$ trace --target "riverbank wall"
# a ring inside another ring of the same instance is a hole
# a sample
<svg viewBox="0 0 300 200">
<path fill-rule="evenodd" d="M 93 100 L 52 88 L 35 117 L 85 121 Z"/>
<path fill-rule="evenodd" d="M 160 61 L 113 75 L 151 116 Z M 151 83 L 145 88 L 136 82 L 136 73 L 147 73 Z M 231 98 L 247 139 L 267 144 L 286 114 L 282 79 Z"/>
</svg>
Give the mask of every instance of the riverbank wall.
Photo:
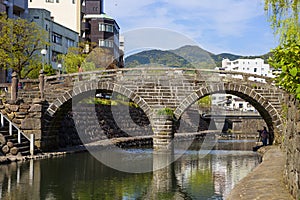
<svg viewBox="0 0 300 200">
<path fill-rule="evenodd" d="M 300 200 L 300 110 L 299 106 L 300 106 L 299 102 L 293 97 L 291 96 L 286 98 L 286 105 L 284 108 L 283 115 L 286 121 L 284 128 L 284 136 L 283 140 L 282 147 L 286 153 L 285 172 L 285 179 L 289 190 L 293 197 Z"/>
</svg>

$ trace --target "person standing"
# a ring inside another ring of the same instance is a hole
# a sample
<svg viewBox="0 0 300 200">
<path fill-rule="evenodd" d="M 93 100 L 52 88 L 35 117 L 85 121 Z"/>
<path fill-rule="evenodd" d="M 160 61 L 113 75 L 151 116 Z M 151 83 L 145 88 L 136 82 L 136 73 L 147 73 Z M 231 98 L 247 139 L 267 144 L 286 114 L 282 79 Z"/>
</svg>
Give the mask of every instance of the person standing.
<svg viewBox="0 0 300 200">
<path fill-rule="evenodd" d="M 81 74 L 83 71 L 82 67 L 80 66 L 82 65 L 78 65 L 79 79 L 80 82 L 82 79 L 82 74 Z"/>
<path fill-rule="evenodd" d="M 263 145 L 263 146 L 267 146 L 268 132 L 265 126 L 261 132 L 261 138 Z"/>
</svg>

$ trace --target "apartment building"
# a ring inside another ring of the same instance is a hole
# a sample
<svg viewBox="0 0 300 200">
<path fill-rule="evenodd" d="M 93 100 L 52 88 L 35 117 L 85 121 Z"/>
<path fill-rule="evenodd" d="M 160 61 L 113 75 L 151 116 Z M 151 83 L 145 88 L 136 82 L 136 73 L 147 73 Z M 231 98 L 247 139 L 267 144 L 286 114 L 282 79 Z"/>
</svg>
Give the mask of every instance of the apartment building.
<svg viewBox="0 0 300 200">
<path fill-rule="evenodd" d="M 119 32 L 120 28 L 116 21 L 111 17 L 104 13 L 104 0 L 29 0 L 28 4 L 29 8 L 42 8 L 50 11 L 52 20 L 57 23 L 61 24 L 74 31 L 78 32 L 79 36 L 80 36 L 79 40 L 83 42 L 91 42 L 98 45 L 99 47 L 107 49 L 111 52 L 111 60 L 117 61 L 120 67 L 122 62 L 123 58 L 119 48 L 120 46 L 119 36 Z M 86 53 L 89 53 L 92 49 L 87 46 Z"/>
<path fill-rule="evenodd" d="M 81 23 L 81 4 L 82 0 L 26 0 L 24 1 L 28 1 L 28 8 L 34 8 L 45 9 L 49 11 L 50 11 L 52 20 L 55 22 L 60 24 L 76 32 L 80 33 Z"/>
<path fill-rule="evenodd" d="M 18 18 L 16 17 L 26 18 L 26 16 L 28 12 L 28 4 L 27 0 L 0 0 L 0 12 L 3 12 L 7 14 L 9 18 Z"/>
<path fill-rule="evenodd" d="M 60 54 L 66 54 L 68 50 L 68 48 L 74 46 L 74 47 L 78 45 L 79 37 L 78 38 L 78 33 L 73 30 L 58 23 L 57 23 L 52 19 L 50 11 L 43 9 L 34 9 L 30 8 L 29 10 L 28 17 L 29 20 L 36 23 L 41 27 L 42 27 L 47 31 L 48 35 L 47 34 L 47 39 L 51 46 L 45 47 L 47 51 L 47 52 L 45 56 L 46 58 L 44 61 L 49 64 L 51 64 L 54 69 L 57 69 L 58 64 L 60 64 L 60 61 L 56 58 Z"/>
<path fill-rule="evenodd" d="M 263 59 L 259 58 L 254 58 L 256 59 L 239 59 L 231 61 L 228 59 L 223 59 L 222 62 L 222 69 L 224 70 L 233 71 L 251 74 L 263 76 L 268 77 L 274 77 L 272 73 L 273 69 L 270 68 L 269 64 L 265 64 Z M 262 78 L 258 78 L 250 77 L 250 80 L 261 82 L 265 82 L 266 81 Z M 242 78 L 242 76 L 237 76 L 237 78 Z"/>
</svg>

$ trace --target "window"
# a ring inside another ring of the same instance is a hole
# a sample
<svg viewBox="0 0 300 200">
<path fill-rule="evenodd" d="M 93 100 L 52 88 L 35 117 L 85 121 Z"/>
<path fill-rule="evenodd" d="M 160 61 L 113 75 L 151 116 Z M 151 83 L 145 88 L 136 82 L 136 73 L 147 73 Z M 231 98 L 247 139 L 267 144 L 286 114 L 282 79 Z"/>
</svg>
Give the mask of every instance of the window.
<svg viewBox="0 0 300 200">
<path fill-rule="evenodd" d="M 75 0 L 72 0 L 72 3 L 75 4 Z"/>
<path fill-rule="evenodd" d="M 100 23 L 99 26 L 99 31 L 109 32 L 113 32 L 113 26 L 112 25 Z"/>
<path fill-rule="evenodd" d="M 51 61 L 53 62 L 57 62 L 58 60 L 58 55 L 62 53 L 60 53 L 55 51 L 52 51 L 52 56 Z"/>
<path fill-rule="evenodd" d="M 67 38 L 66 39 L 66 48 L 68 48 L 74 46 L 75 46 L 75 41 L 71 39 Z"/>
<path fill-rule="evenodd" d="M 56 0 L 56 3 L 59 3 L 59 0 Z"/>
<path fill-rule="evenodd" d="M 54 3 L 54 0 L 46 0 L 46 3 Z"/>
<path fill-rule="evenodd" d="M 104 40 L 100 39 L 99 42 L 99 46 L 102 47 L 106 47 L 113 48 L 113 41 L 109 40 Z"/>
<path fill-rule="evenodd" d="M 254 72 L 257 72 L 257 68 L 254 68 Z"/>
<path fill-rule="evenodd" d="M 52 33 L 52 42 L 57 44 L 62 45 L 62 36 L 56 33 Z"/>
</svg>

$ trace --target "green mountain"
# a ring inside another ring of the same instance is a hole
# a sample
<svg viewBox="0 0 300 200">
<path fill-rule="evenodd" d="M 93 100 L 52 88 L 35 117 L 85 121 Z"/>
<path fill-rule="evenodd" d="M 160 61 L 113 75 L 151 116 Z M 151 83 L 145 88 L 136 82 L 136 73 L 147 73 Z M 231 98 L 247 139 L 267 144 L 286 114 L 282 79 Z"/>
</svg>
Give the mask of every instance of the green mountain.
<svg viewBox="0 0 300 200">
<path fill-rule="evenodd" d="M 170 51 L 154 50 L 147 50 L 149 51 L 144 51 L 130 56 L 125 59 L 125 67 L 140 67 L 144 65 L 148 65 L 153 64 L 162 65 L 168 67 L 178 67 L 183 68 L 187 67 L 188 68 L 192 67 L 190 63 L 187 60 L 180 56 Z"/>
<path fill-rule="evenodd" d="M 195 46 L 187 45 L 174 50 L 162 51 L 164 50 L 149 50 L 145 51 L 129 56 L 125 60 L 125 67 L 143 67 L 149 65 L 164 66 L 168 67 L 185 68 L 200 68 L 213 69 L 216 67 L 221 67 L 222 59 L 227 58 L 231 60 L 235 60 L 241 58 L 255 58 L 259 57 L 264 59 L 266 62 L 270 54 L 266 54 L 261 56 L 249 56 L 249 57 L 227 53 L 215 54 L 212 53 L 200 48 L 201 47 Z"/>
</svg>

